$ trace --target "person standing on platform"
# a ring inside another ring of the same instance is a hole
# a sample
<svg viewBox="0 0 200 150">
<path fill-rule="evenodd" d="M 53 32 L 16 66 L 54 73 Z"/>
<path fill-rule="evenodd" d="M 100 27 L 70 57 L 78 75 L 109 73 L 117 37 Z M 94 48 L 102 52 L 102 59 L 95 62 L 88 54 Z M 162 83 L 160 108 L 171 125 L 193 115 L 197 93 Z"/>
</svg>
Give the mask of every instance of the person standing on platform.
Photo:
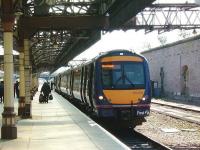
<svg viewBox="0 0 200 150">
<path fill-rule="evenodd" d="M 45 81 L 41 89 L 41 93 L 43 93 L 45 101 L 48 102 L 49 94 L 51 93 L 51 89 L 48 83 L 46 82 Z"/>
<path fill-rule="evenodd" d="M 14 86 L 14 93 L 16 93 L 16 97 L 19 98 L 19 82 L 17 80 Z"/>
<path fill-rule="evenodd" d="M 55 82 L 51 81 L 51 90 L 55 89 L 54 88 L 54 83 Z"/>
<path fill-rule="evenodd" d="M 3 103 L 4 101 L 4 82 L 2 80 L 0 83 L 0 103 Z"/>
</svg>

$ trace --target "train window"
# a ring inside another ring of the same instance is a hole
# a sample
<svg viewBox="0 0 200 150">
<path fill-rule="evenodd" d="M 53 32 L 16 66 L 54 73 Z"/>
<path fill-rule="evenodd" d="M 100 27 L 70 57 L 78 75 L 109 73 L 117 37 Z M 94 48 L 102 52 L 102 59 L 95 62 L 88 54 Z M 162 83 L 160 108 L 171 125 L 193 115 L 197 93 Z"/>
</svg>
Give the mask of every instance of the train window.
<svg viewBox="0 0 200 150">
<path fill-rule="evenodd" d="M 112 84 L 112 82 L 118 82 L 118 84 L 122 84 L 122 80 L 117 80 L 120 79 L 121 73 L 122 72 L 121 69 L 121 65 L 117 64 L 119 65 L 115 64 L 116 65 L 112 64 L 103 64 L 102 67 L 102 73 L 103 85 L 106 87 L 110 87 L 114 86 Z"/>
<path fill-rule="evenodd" d="M 81 71 L 80 70 L 76 70 L 74 73 L 74 80 L 73 89 L 77 91 L 81 90 L 80 89 L 81 73 Z"/>
<path fill-rule="evenodd" d="M 66 89 L 69 89 L 70 87 L 70 74 L 68 72 L 67 77 L 67 82 L 66 85 L 67 83 Z"/>
<path fill-rule="evenodd" d="M 116 88 L 120 89 L 133 88 L 144 88 L 145 81 L 144 74 L 144 68 L 143 63 L 125 62 L 112 62 L 114 63 L 110 63 L 102 64 L 102 80 L 104 89 L 107 88 Z"/>
<path fill-rule="evenodd" d="M 140 85 L 144 84 L 144 73 L 143 64 L 141 63 L 131 63 L 129 64 L 124 64 L 124 68 L 125 82 L 126 86 L 128 84 Z"/>
</svg>

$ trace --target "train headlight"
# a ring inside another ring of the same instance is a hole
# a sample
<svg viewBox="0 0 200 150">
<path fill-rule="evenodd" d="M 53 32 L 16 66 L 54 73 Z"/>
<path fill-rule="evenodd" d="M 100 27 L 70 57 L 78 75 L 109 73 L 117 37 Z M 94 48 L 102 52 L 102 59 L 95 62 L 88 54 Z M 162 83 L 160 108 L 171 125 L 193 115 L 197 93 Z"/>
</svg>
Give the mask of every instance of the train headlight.
<svg viewBox="0 0 200 150">
<path fill-rule="evenodd" d="M 105 98 L 103 96 L 99 96 L 99 100 L 103 100 Z"/>
<path fill-rule="evenodd" d="M 144 96 L 142 99 L 142 101 L 145 101 L 146 100 Z"/>
<path fill-rule="evenodd" d="M 149 97 L 150 96 L 146 95 L 142 98 L 142 101 L 146 101 Z"/>
</svg>

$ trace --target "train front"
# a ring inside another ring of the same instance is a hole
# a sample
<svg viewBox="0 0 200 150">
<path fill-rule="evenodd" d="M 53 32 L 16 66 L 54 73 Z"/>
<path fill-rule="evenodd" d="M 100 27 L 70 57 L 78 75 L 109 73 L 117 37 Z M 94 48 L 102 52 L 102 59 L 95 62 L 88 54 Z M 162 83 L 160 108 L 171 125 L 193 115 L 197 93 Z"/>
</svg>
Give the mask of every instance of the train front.
<svg viewBox="0 0 200 150">
<path fill-rule="evenodd" d="M 97 62 L 96 81 L 95 94 L 96 92 L 96 110 L 99 117 L 105 117 L 114 118 L 117 120 L 125 120 L 132 121 L 137 125 L 142 123 L 145 116 L 148 116 L 150 112 L 151 92 L 150 79 L 148 66 L 147 62 L 145 58 L 141 56 L 131 52 L 122 50 L 123 51 L 116 51 L 108 53 L 99 58 Z M 100 74 L 100 76 L 97 75 Z"/>
</svg>

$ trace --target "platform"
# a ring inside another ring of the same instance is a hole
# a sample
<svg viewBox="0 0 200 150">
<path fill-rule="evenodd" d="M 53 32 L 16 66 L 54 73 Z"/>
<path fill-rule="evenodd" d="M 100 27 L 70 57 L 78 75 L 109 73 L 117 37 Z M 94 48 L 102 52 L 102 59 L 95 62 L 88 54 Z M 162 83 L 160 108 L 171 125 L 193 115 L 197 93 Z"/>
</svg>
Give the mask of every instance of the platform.
<svg viewBox="0 0 200 150">
<path fill-rule="evenodd" d="M 18 138 L 15 140 L 0 140 L 0 150 L 43 150 L 45 149 L 52 150 L 111 150 L 109 149 L 119 150 L 130 149 L 112 135 L 89 118 L 61 96 L 54 92 L 53 93 L 54 100 L 47 103 L 40 104 L 38 101 L 39 93 L 36 94 L 32 103 L 32 119 L 28 119 L 18 120 L 17 126 L 18 134 Z M 1 103 L 0 105 L 0 113 L 3 109 Z M 2 124 L 2 116 L 0 116 L 0 124 Z M 14 104 L 17 106 L 17 99 Z"/>
</svg>

